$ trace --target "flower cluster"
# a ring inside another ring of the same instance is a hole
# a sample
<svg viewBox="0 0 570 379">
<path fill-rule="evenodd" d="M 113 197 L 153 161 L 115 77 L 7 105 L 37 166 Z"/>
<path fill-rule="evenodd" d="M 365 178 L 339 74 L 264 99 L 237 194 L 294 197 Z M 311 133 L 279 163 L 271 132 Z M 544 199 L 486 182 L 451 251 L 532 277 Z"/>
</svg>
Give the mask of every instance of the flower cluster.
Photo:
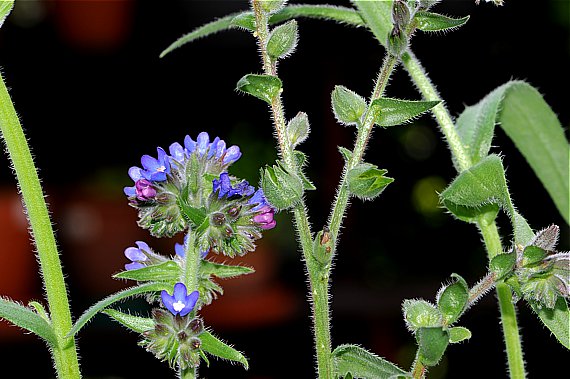
<svg viewBox="0 0 570 379">
<path fill-rule="evenodd" d="M 261 231 L 275 227 L 274 209 L 267 201 L 261 189 L 257 189 L 246 181 L 231 176 L 226 170 L 242 156 L 238 146 L 226 147 L 226 143 L 216 136 L 211 143 L 208 133 L 202 132 L 197 137 L 195 142 L 189 135 L 185 137 L 183 145 L 177 142 L 170 145 L 168 154 L 163 148 L 157 148 L 157 159 L 145 154 L 141 159 L 141 167 L 131 167 L 128 172 L 135 185 L 123 189 L 131 205 L 139 210 L 139 225 L 158 237 L 171 236 L 188 228 L 200 230 L 199 247 L 202 252 L 212 251 L 230 256 L 242 255 L 255 249 L 254 241 L 261 238 Z"/>
<path fill-rule="evenodd" d="M 558 297 L 569 297 L 570 291 L 570 252 L 559 252 L 555 251 L 559 236 L 559 226 L 551 225 L 537 233 L 531 242 L 526 246 L 516 246 L 516 264 L 515 271 L 517 282 L 516 289 L 526 299 L 536 302 L 549 308 L 554 308 Z"/>
</svg>

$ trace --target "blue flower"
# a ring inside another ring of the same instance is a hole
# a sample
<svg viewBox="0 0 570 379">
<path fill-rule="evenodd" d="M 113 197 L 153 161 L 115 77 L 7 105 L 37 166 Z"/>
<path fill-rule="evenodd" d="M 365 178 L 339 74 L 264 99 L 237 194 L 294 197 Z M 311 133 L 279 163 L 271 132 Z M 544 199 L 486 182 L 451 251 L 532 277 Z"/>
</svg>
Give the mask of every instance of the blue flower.
<svg viewBox="0 0 570 379">
<path fill-rule="evenodd" d="M 221 173 L 219 180 L 214 178 L 213 182 L 213 191 L 214 193 L 218 192 L 218 198 L 226 197 L 230 198 L 233 196 L 249 196 L 254 194 L 255 188 L 249 185 L 249 183 L 245 180 L 235 185 L 235 187 L 232 187 L 230 179 L 228 173 Z"/>
<path fill-rule="evenodd" d="M 161 293 L 162 302 L 167 309 L 174 315 L 179 315 L 183 318 L 185 316 L 193 310 L 199 297 L 199 291 L 194 291 L 188 295 L 186 286 L 182 283 L 176 283 L 172 295 L 168 294 L 168 292 L 164 290 Z"/>
<path fill-rule="evenodd" d="M 222 161 L 223 163 L 228 165 L 235 162 L 240 158 L 242 154 L 240 151 L 239 147 L 235 145 L 234 145 L 229 148 L 226 151 Z"/>
<path fill-rule="evenodd" d="M 172 144 L 171 144 L 169 148 L 169 153 L 170 151 L 171 158 L 180 163 L 183 163 L 187 155 L 185 151 L 185 149 L 180 143 L 176 142 Z"/>
<path fill-rule="evenodd" d="M 182 258 L 185 258 L 185 246 L 187 242 L 188 237 L 187 233 L 184 238 L 184 240 L 183 244 L 176 243 L 175 246 L 175 254 Z M 203 260 L 206 257 L 209 252 L 209 250 L 203 250 L 205 251 L 201 251 L 200 255 Z"/>
<path fill-rule="evenodd" d="M 144 169 L 140 172 L 144 178 L 150 181 L 158 181 L 156 182 L 166 181 L 167 176 L 170 172 L 170 161 L 168 156 L 164 150 L 160 146 L 157 150 L 158 154 L 158 158 L 156 159 L 148 155 L 144 155 L 141 159 L 141 163 Z"/>
<path fill-rule="evenodd" d="M 260 210 L 265 206 L 271 206 L 267 200 L 262 189 L 260 188 L 259 188 L 248 201 L 249 204 L 256 205 L 250 210 L 253 212 Z"/>
<path fill-rule="evenodd" d="M 149 257 L 145 253 L 145 251 L 150 251 L 149 245 L 144 242 L 140 241 L 135 241 L 137 247 L 128 247 L 126 250 L 125 248 L 124 255 L 132 262 L 124 265 L 126 270 L 133 270 L 142 268 L 146 266 L 145 262 L 149 261 Z"/>
</svg>

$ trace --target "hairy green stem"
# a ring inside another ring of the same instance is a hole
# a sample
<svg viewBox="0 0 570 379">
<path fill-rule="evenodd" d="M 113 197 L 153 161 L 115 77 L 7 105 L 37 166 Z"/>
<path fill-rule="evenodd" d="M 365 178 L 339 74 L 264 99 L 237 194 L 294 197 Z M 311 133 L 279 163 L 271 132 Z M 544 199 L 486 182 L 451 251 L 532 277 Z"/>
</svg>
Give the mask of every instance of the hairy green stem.
<svg viewBox="0 0 570 379">
<path fill-rule="evenodd" d="M 497 285 L 497 295 L 498 295 L 509 368 L 511 378 L 524 378 L 525 374 L 520 337 L 517 325 L 516 314 L 510 289 L 504 285 Z M 468 169 L 473 165 L 456 131 L 453 120 L 443 103 L 431 109 L 448 144 L 458 168 L 459 173 Z M 402 57 L 402 61 L 410 76 L 426 100 L 442 101 L 440 97 L 420 63 L 409 49 Z M 488 222 L 481 216 L 477 224 L 482 236 L 490 259 L 503 250 L 495 221 Z"/>
<path fill-rule="evenodd" d="M 329 308 L 329 288 L 328 272 L 324 274 L 321 266 L 316 263 L 312 255 L 312 234 L 304 200 L 302 198 L 293 208 L 294 224 L 298 235 L 309 280 L 310 297 L 312 304 L 312 310 L 318 377 L 322 379 L 333 379 L 334 375 L 331 356 L 330 315 Z M 291 172 L 296 172 L 298 169 L 294 160 L 292 146 L 286 141 L 285 120 L 284 110 L 280 94 L 273 99 L 271 106 L 271 110 L 279 148 L 278 152 L 283 159 L 285 168 Z M 266 45 L 269 34 L 268 25 L 268 15 L 261 10 L 260 0 L 254 0 L 252 4 L 256 22 L 256 30 L 255 35 L 258 40 L 264 72 L 267 75 L 277 76 L 276 64 L 269 57 L 266 50 Z"/>
<path fill-rule="evenodd" d="M 363 156 L 374 125 L 374 119 L 372 115 L 371 107 L 369 106 L 364 116 L 364 120 L 363 124 L 359 126 L 352 156 L 345 165 L 342 178 L 337 191 L 337 195 L 329 219 L 329 227 L 333 240 L 336 244 L 338 235 L 347 207 L 350 194 L 348 188 L 347 178 L 349 170 L 359 164 Z M 369 101 L 369 105 L 375 100 L 382 96 L 391 75 L 399 59 L 393 55 L 387 54 L 384 60 L 378 75 L 373 92 Z"/>
<path fill-rule="evenodd" d="M 198 289 L 199 285 L 199 273 L 201 258 L 199 250 L 196 246 L 196 239 L 195 232 L 189 229 L 187 239 L 185 247 L 185 258 L 184 283 L 187 288 L 187 291 L 190 293 Z"/>
<path fill-rule="evenodd" d="M 33 160 L 19 120 L 1 74 L 0 75 L 0 130 L 15 171 L 27 213 L 33 238 L 36 246 L 53 328 L 57 339 L 57 346 L 50 346 L 58 377 L 62 379 L 81 378 L 77 354 L 75 339 L 65 337 L 71 328 L 72 324 L 66 287 L 52 226 L 44 196 Z"/>
<path fill-rule="evenodd" d="M 412 366 L 411 371 L 410 369 L 413 378 L 416 379 L 424 379 L 427 371 L 427 367 L 421 362 L 419 348 Z"/>
<path fill-rule="evenodd" d="M 194 368 L 188 368 L 186 369 L 180 369 L 179 372 L 179 378 L 182 379 L 193 379 L 197 377 L 197 370 Z"/>
</svg>

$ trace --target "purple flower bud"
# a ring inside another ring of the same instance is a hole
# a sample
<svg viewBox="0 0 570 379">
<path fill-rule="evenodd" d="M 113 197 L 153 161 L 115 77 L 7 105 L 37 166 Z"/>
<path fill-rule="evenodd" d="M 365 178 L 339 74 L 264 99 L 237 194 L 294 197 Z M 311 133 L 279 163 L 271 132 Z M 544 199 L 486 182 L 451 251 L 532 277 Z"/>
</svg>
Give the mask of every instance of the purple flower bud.
<svg viewBox="0 0 570 379">
<path fill-rule="evenodd" d="M 184 141 L 184 146 L 188 153 L 189 154 L 193 153 L 196 148 L 196 142 L 188 135 L 186 135 Z"/>
<path fill-rule="evenodd" d="M 199 291 L 194 291 L 188 295 L 186 286 L 182 283 L 176 283 L 172 295 L 168 294 L 164 289 L 161 293 L 162 301 L 165 307 L 174 315 L 179 315 L 183 318 L 185 316 L 193 310 L 199 297 Z"/>
<path fill-rule="evenodd" d="M 156 189 L 152 185 L 152 183 L 145 179 L 139 179 L 135 184 L 135 190 L 137 199 L 144 201 L 150 200 L 154 199 L 157 193 Z"/>
<path fill-rule="evenodd" d="M 212 143 L 210 144 L 207 159 L 213 158 L 211 157 L 214 156 L 214 155 L 217 149 L 217 146 L 220 141 L 220 137 L 216 137 Z"/>
<path fill-rule="evenodd" d="M 253 221 L 258 224 L 260 228 L 266 230 L 274 228 L 276 224 L 276 222 L 273 217 L 274 217 L 274 209 L 266 204 L 265 206 L 260 209 L 258 214 L 253 217 Z"/>
<path fill-rule="evenodd" d="M 227 149 L 225 154 L 223 160 L 222 160 L 224 164 L 230 164 L 236 162 L 241 156 L 242 155 L 238 146 L 234 145 Z"/>
<path fill-rule="evenodd" d="M 207 151 L 209 146 L 209 137 L 208 133 L 204 132 L 202 132 L 198 135 L 197 140 L 197 148 L 198 154 L 199 156 L 203 156 Z"/>
</svg>

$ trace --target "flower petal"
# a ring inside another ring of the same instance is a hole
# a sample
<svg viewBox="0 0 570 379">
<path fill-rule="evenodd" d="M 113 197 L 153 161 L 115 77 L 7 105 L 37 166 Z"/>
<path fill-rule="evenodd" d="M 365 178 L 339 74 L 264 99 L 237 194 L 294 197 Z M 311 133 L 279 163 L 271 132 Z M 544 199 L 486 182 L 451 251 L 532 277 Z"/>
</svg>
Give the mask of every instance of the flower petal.
<svg viewBox="0 0 570 379">
<path fill-rule="evenodd" d="M 148 259 L 148 257 L 139 249 L 134 247 L 130 247 L 126 249 L 125 248 L 124 254 L 128 259 L 134 262 L 142 262 Z"/>
<path fill-rule="evenodd" d="M 156 159 L 152 157 L 149 155 L 143 155 L 141 159 L 141 163 L 143 167 L 146 171 L 149 171 L 154 172 L 158 168 L 161 166 L 160 162 Z"/>
<path fill-rule="evenodd" d="M 171 144 L 169 148 L 169 151 L 172 158 L 177 161 L 181 163 L 184 161 L 185 157 L 184 148 L 180 143 L 176 142 L 172 144 Z"/>
<path fill-rule="evenodd" d="M 186 135 L 184 141 L 184 145 L 189 154 L 191 154 L 196 148 L 196 142 L 188 135 Z"/>
<path fill-rule="evenodd" d="M 228 164 L 236 162 L 241 156 L 242 155 L 238 146 L 234 145 L 227 149 L 226 153 L 223 159 L 223 164 Z"/>
<path fill-rule="evenodd" d="M 186 297 L 184 303 L 185 303 L 185 307 L 180 311 L 180 316 L 185 316 L 193 310 L 197 301 L 199 297 L 199 292 L 197 291 L 193 291 L 192 293 L 187 296 Z"/>
<path fill-rule="evenodd" d="M 176 243 L 175 246 L 175 251 L 176 255 L 180 256 L 182 258 L 186 257 L 185 256 L 185 252 L 184 245 L 182 244 Z"/>
<path fill-rule="evenodd" d="M 203 156 L 206 152 L 208 148 L 209 144 L 209 137 L 208 133 L 204 132 L 202 132 L 198 135 L 197 140 L 197 149 L 199 156 Z"/>
<path fill-rule="evenodd" d="M 139 262 L 131 262 L 133 263 L 126 264 L 124 265 L 125 269 L 125 270 L 129 271 L 130 270 L 134 270 L 146 267 L 145 265 Z"/>
<path fill-rule="evenodd" d="M 161 297 L 163 304 L 172 314 L 176 315 L 178 312 L 174 309 L 173 304 L 174 304 L 176 300 L 175 300 L 174 296 L 169 295 L 166 290 L 162 290 L 161 293 Z"/>
<path fill-rule="evenodd" d="M 140 249 L 144 251 L 152 251 L 152 250 L 146 242 L 142 241 L 136 241 L 135 243 L 138 247 Z"/>
<path fill-rule="evenodd" d="M 136 166 L 132 166 L 134 167 L 130 167 L 128 171 L 128 174 L 132 180 L 136 182 L 137 181 L 142 178 L 141 168 L 140 168 Z"/>
<path fill-rule="evenodd" d="M 133 185 L 133 187 L 124 187 L 123 191 L 126 196 L 131 197 L 136 195 L 136 189 Z"/>
<path fill-rule="evenodd" d="M 176 301 L 180 301 L 185 302 L 185 301 L 187 294 L 187 290 L 186 286 L 182 283 L 181 284 L 180 282 L 175 284 L 174 289 L 173 296 Z"/>
<path fill-rule="evenodd" d="M 214 141 L 210 144 L 207 158 L 209 159 L 215 154 L 217 147 L 218 142 L 219 144 L 220 139 L 219 137 L 215 137 Z"/>
</svg>

